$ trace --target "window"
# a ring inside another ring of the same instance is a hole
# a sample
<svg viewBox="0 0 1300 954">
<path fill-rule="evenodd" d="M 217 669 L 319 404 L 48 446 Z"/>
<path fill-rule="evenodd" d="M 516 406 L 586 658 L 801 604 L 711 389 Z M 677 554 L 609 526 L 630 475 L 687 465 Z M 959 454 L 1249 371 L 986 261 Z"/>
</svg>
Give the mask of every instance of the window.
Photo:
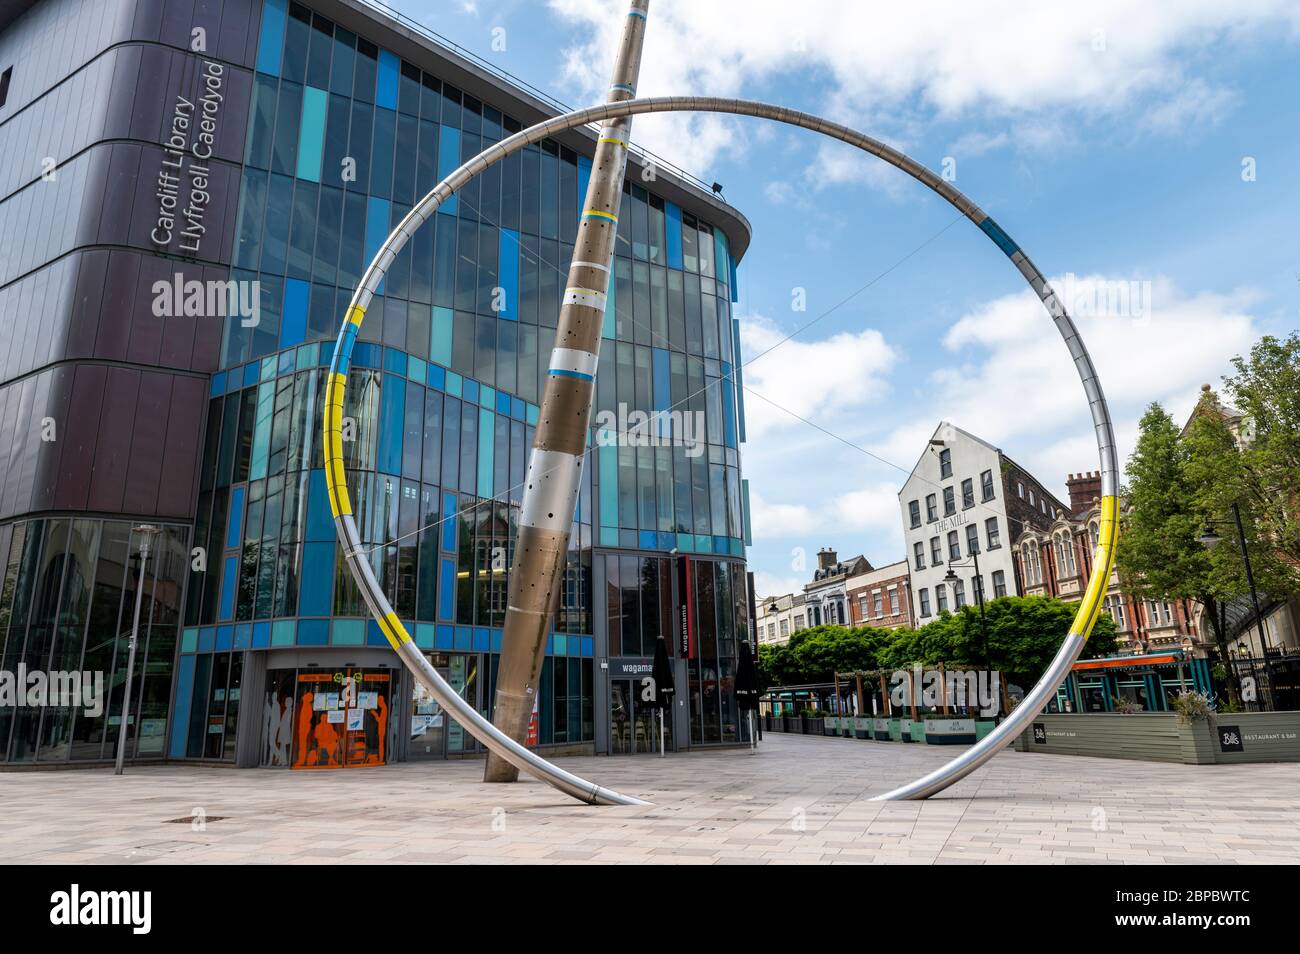
<svg viewBox="0 0 1300 954">
<path fill-rule="evenodd" d="M 972 590 L 972 594 L 976 601 L 983 601 L 984 597 L 984 590 L 982 577 L 974 574 L 971 578 Z"/>
<path fill-rule="evenodd" d="M 952 586 L 954 594 L 954 604 L 956 609 L 961 609 L 965 604 L 965 590 L 963 581 L 959 579 L 953 582 Z"/>
<path fill-rule="evenodd" d="M 942 555 L 941 542 L 939 536 L 931 537 L 930 543 L 931 555 L 931 566 L 937 566 L 943 563 Z"/>
<path fill-rule="evenodd" d="M 922 541 L 917 541 L 914 545 L 914 549 L 915 569 L 920 570 L 925 569 L 925 560 L 924 545 Z"/>
<path fill-rule="evenodd" d="M 947 590 L 945 584 L 937 584 L 935 590 L 938 612 L 944 612 L 948 610 Z"/>
<path fill-rule="evenodd" d="M 775 630 L 776 628 L 774 623 L 767 623 L 767 635 L 769 640 L 774 639 L 775 637 Z"/>
<path fill-rule="evenodd" d="M 934 522 L 938 519 L 937 510 L 937 500 L 936 495 L 931 494 L 926 496 L 927 522 Z"/>
<path fill-rule="evenodd" d="M 1036 500 L 1035 495 L 1032 489 L 1028 493 L 1028 501 L 1031 507 L 1036 505 Z"/>
<path fill-rule="evenodd" d="M 0 76 L 0 108 L 3 108 L 6 102 L 11 81 L 12 71 L 12 67 L 8 67 Z"/>
<path fill-rule="evenodd" d="M 992 470 L 986 470 L 980 474 L 982 498 L 986 502 L 994 498 L 994 487 L 992 474 Z"/>
<path fill-rule="evenodd" d="M 992 577 L 994 593 L 995 598 L 1007 595 L 1007 590 L 1005 582 L 1005 573 L 1001 569 L 993 572 Z"/>
<path fill-rule="evenodd" d="M 921 525 L 920 505 L 918 500 L 913 500 L 909 502 L 909 510 L 911 527 L 915 528 Z"/>
<path fill-rule="evenodd" d="M 918 592 L 920 608 L 920 616 L 927 617 L 931 615 L 931 611 L 929 595 L 929 591 L 925 588 L 920 588 Z"/>
<path fill-rule="evenodd" d="M 1092 548 L 1095 550 L 1099 544 L 1099 531 L 1098 524 L 1094 523 L 1090 523 L 1089 528 L 1089 534 Z"/>
<path fill-rule="evenodd" d="M 1170 603 L 1165 599 L 1162 603 L 1162 614 L 1163 622 L 1167 624 L 1172 623 L 1173 619 Z"/>
<path fill-rule="evenodd" d="M 967 553 L 972 555 L 980 552 L 978 525 L 969 523 L 966 527 L 966 535 Z"/>
<path fill-rule="evenodd" d="M 1025 491 L 1023 483 L 1021 481 L 1017 481 L 1017 492 L 1019 497 L 1023 499 L 1025 496 Z"/>
<path fill-rule="evenodd" d="M 1000 533 L 997 517 L 990 517 L 985 522 L 985 529 L 988 549 L 991 550 L 1000 548 Z"/>
<path fill-rule="evenodd" d="M 1126 612 L 1124 600 L 1122 596 L 1117 596 L 1113 598 L 1113 606 L 1117 628 L 1122 629 L 1126 629 Z"/>
<path fill-rule="evenodd" d="M 805 628 L 806 628 L 804 614 L 797 614 L 794 618 L 794 631 L 797 632 Z"/>
<path fill-rule="evenodd" d="M 950 516 L 956 512 L 955 499 L 954 491 L 952 487 L 946 487 L 943 489 L 944 507 L 944 512 L 945 516 Z"/>
<path fill-rule="evenodd" d="M 883 616 L 883 605 L 882 592 L 879 590 L 875 590 L 872 595 L 873 603 L 874 615 L 877 619 Z"/>
<path fill-rule="evenodd" d="M 945 448 L 940 453 L 939 458 L 940 462 L 941 478 L 948 478 L 952 477 L 952 472 L 951 453 L 950 449 Z"/>
<path fill-rule="evenodd" d="M 973 480 L 969 478 L 962 480 L 962 505 L 964 510 L 974 506 L 975 501 L 974 497 Z"/>
<path fill-rule="evenodd" d="M 962 557 L 958 532 L 954 530 L 948 533 L 947 537 L 949 557 L 950 560 L 958 560 Z"/>
<path fill-rule="evenodd" d="M 789 637 L 789 620 L 782 618 L 779 623 L 780 635 L 784 638 Z"/>
<path fill-rule="evenodd" d="M 890 615 L 898 615 L 900 610 L 899 594 L 896 587 L 890 587 L 888 591 L 889 595 Z"/>
</svg>

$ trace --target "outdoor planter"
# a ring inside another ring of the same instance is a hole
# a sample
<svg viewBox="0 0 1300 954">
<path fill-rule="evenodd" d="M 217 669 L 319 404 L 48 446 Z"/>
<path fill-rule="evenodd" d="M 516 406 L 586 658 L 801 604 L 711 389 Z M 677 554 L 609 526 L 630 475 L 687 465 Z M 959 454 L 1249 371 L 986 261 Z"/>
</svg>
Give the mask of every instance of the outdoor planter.
<svg viewBox="0 0 1300 954">
<path fill-rule="evenodd" d="M 980 740 L 993 731 L 997 724 L 995 720 L 987 720 L 977 719 L 975 722 L 976 741 Z"/>
<path fill-rule="evenodd" d="M 889 736 L 892 741 L 905 741 L 904 737 L 906 730 L 906 723 L 902 720 L 896 718 L 892 718 L 888 721 L 889 727 Z"/>
<path fill-rule="evenodd" d="M 877 717 L 872 719 L 872 730 L 876 741 L 890 741 L 894 738 L 891 734 L 891 724 L 889 719 Z"/>
<path fill-rule="evenodd" d="M 925 721 L 909 721 L 909 736 L 906 741 L 921 743 L 925 741 Z"/>
<path fill-rule="evenodd" d="M 934 717 L 927 715 L 924 721 L 924 738 L 926 743 L 934 745 L 963 744 L 973 744 L 976 740 L 976 725 L 974 719 L 966 718 Z"/>
<path fill-rule="evenodd" d="M 865 717 L 855 717 L 851 720 L 853 724 L 852 728 L 853 736 L 859 739 L 870 739 L 872 736 L 872 726 L 873 720 Z"/>
<path fill-rule="evenodd" d="M 854 718 L 849 716 L 841 716 L 838 721 L 839 734 L 846 738 L 854 738 Z"/>
</svg>

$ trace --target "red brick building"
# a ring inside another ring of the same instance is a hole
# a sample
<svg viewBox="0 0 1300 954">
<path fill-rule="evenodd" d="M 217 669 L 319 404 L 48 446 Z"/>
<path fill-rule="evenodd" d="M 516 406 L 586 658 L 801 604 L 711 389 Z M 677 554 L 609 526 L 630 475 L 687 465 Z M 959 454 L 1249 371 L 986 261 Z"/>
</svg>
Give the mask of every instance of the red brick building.
<svg viewBox="0 0 1300 954">
<path fill-rule="evenodd" d="M 846 588 L 851 624 L 855 626 L 868 625 L 880 628 L 894 628 L 913 625 L 911 605 L 910 578 L 908 562 L 903 560 L 892 564 L 855 575 L 847 581 Z"/>
</svg>

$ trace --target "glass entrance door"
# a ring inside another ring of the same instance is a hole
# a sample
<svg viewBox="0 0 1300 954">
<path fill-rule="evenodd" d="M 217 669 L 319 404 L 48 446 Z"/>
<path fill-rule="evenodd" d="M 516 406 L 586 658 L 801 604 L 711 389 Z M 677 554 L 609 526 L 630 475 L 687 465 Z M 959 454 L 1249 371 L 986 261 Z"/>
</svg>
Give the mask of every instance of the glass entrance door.
<svg viewBox="0 0 1300 954">
<path fill-rule="evenodd" d="M 412 761 L 442 759 L 446 758 L 447 726 L 447 714 L 419 680 L 413 679 L 412 706 L 412 717 L 407 757 Z M 448 676 L 447 658 L 443 655 L 429 655 L 429 661 L 445 680 Z"/>
<path fill-rule="evenodd" d="M 299 669 L 296 680 L 297 694 L 294 711 L 292 737 L 292 767 L 296 769 L 323 769 L 385 764 L 387 760 L 388 722 L 391 702 L 392 670 L 349 668 L 335 670 Z"/>
<path fill-rule="evenodd" d="M 660 729 L 659 710 L 641 699 L 642 686 L 640 679 L 612 679 L 610 685 L 610 754 L 658 753 L 660 745 Z M 665 722 L 665 745 L 671 751 L 671 725 Z"/>
</svg>

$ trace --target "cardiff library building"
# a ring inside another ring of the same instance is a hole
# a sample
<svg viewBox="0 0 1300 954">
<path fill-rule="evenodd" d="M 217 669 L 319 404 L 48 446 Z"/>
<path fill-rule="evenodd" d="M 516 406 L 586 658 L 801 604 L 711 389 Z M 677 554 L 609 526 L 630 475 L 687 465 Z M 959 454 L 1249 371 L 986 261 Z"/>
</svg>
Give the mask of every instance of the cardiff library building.
<svg viewBox="0 0 1300 954">
<path fill-rule="evenodd" d="M 37 704 L 21 694 L 0 707 L 0 759 L 7 767 L 106 762 L 116 753 L 128 684 L 127 757 L 297 769 L 332 769 L 482 755 L 480 746 L 419 688 L 388 647 L 342 560 L 327 500 L 320 435 L 324 380 L 343 310 L 366 264 L 392 228 L 439 179 L 492 143 L 562 110 L 558 104 L 394 12 L 359 0 L 0 0 L 0 421 L 0 670 L 103 675 L 102 705 Z M 655 751 L 660 735 L 639 689 L 664 638 L 677 676 L 666 746 L 674 750 L 744 741 L 732 683 L 753 613 L 745 559 L 749 507 L 738 455 L 745 431 L 736 318 L 736 264 L 749 241 L 748 222 L 705 184 L 633 149 L 621 205 L 589 450 L 529 743 L 543 752 L 608 755 Z M 390 267 L 353 350 L 345 411 L 347 480 L 371 566 L 416 642 L 459 693 L 490 717 L 521 488 L 597 133 L 581 128 L 538 143 L 490 168 L 439 209 Z M 630 427 L 655 411 L 679 429 Z M 141 605 L 133 673 L 126 673 L 138 595 Z"/>
</svg>

